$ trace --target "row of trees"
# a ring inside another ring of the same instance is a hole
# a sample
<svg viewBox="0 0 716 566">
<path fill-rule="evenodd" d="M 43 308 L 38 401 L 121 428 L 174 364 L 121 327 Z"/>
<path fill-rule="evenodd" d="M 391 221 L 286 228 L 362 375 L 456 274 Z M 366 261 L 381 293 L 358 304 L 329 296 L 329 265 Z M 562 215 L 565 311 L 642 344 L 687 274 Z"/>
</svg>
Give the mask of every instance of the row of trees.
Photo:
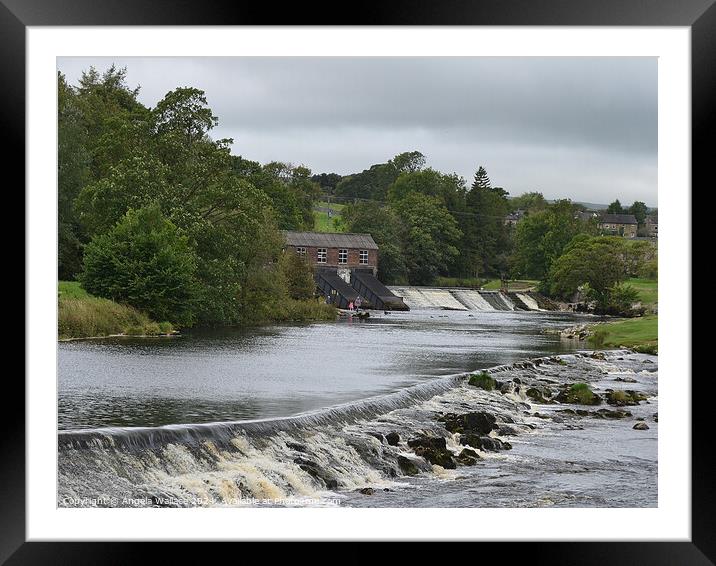
<svg viewBox="0 0 716 566">
<path fill-rule="evenodd" d="M 63 279 L 79 278 L 89 292 L 139 307 L 155 318 L 182 324 L 245 324 L 272 318 L 276 305 L 311 297 L 314 289 L 309 267 L 282 252 L 281 229 L 313 230 L 313 209 L 317 200 L 327 193 L 348 203 L 342 215 L 349 231 L 371 233 L 379 246 L 379 276 L 387 283 L 432 284 L 437 276 L 468 277 L 503 276 L 540 279 L 551 294 L 564 294 L 571 290 L 555 266 L 562 257 L 597 234 L 596 222 L 580 220 L 575 213 L 580 208 L 567 200 L 549 203 L 536 191 L 510 200 L 507 190 L 493 186 L 485 169 L 480 166 L 470 187 L 459 175 L 442 173 L 426 165 L 426 158 L 418 151 L 407 152 L 346 178 L 334 173 L 313 174 L 308 168 L 276 162 L 263 164 L 230 154 L 231 139 L 212 139 L 211 134 L 218 122 L 201 90 L 186 87 L 171 91 L 151 109 L 138 101 L 138 90 L 127 87 L 125 70 L 112 67 L 102 74 L 90 68 L 74 88 L 59 74 L 59 276 Z M 527 215 L 514 227 L 505 223 L 506 214 L 519 208 Z"/>
<path fill-rule="evenodd" d="M 503 222 L 511 207 L 505 189 L 492 186 L 486 170 L 480 166 L 470 189 L 459 175 L 442 173 L 426 166 L 425 156 L 416 151 L 398 155 L 387 163 L 375 165 L 359 174 L 347 177 L 337 184 L 335 191 L 336 197 L 352 201 L 342 212 L 349 231 L 371 233 L 379 246 L 379 273 L 387 283 L 429 284 L 439 275 L 474 277 L 501 273 L 507 269 L 510 245 L 510 228 Z"/>
<path fill-rule="evenodd" d="M 92 69 L 82 75 L 78 87 L 69 86 L 61 73 L 58 77 L 59 101 L 59 278 L 66 279 L 80 278 L 87 291 L 141 308 L 157 319 L 188 325 L 198 322 L 209 324 L 248 323 L 266 318 L 271 308 L 289 298 L 291 284 L 281 271 L 282 229 L 311 229 L 313 202 L 321 190 L 308 169 L 279 163 L 260 164 L 230 155 L 231 139 L 211 139 L 210 132 L 218 123 L 201 90 L 177 87 L 151 109 L 138 102 L 138 90 L 126 86 L 125 70 L 112 67 L 102 74 Z"/>
</svg>

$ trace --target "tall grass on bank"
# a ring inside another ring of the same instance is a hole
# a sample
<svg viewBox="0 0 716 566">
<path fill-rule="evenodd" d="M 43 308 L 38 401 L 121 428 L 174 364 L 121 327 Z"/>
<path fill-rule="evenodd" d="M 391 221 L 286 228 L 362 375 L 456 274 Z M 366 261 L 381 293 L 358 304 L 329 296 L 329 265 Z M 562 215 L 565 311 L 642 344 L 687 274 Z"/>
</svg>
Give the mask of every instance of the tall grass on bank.
<svg viewBox="0 0 716 566">
<path fill-rule="evenodd" d="M 338 314 L 337 310 L 333 305 L 329 305 L 315 300 L 291 300 L 291 299 L 275 305 L 270 314 L 270 316 L 273 322 L 302 322 L 335 320 Z"/>
<path fill-rule="evenodd" d="M 111 300 L 95 297 L 87 293 L 76 282 L 59 282 L 58 324 L 59 338 L 64 339 L 108 336 L 121 334 L 130 335 L 160 335 L 174 332 L 173 326 L 167 322 L 158 323 L 152 320 L 144 313 L 130 306 L 119 304 Z M 272 305 L 261 320 L 252 321 L 255 325 L 268 324 L 274 322 L 300 322 L 331 321 L 336 319 L 338 312 L 335 307 L 316 300 L 296 300 L 288 299 Z"/>
<path fill-rule="evenodd" d="M 120 334 L 135 335 L 152 335 L 169 334 L 174 330 L 171 324 L 167 322 L 158 323 L 153 321 L 145 314 L 130 306 L 119 304 L 111 300 L 95 297 L 86 292 L 77 282 L 60 281 L 58 287 L 58 331 L 60 339 L 95 337 Z"/>
<path fill-rule="evenodd" d="M 60 296 L 58 307 L 58 330 L 60 339 L 105 336 L 120 334 L 137 335 L 155 335 L 171 333 L 173 329 L 171 323 L 157 323 L 151 320 L 143 313 L 129 306 L 119 304 L 107 299 L 88 296 L 81 298 Z"/>
</svg>

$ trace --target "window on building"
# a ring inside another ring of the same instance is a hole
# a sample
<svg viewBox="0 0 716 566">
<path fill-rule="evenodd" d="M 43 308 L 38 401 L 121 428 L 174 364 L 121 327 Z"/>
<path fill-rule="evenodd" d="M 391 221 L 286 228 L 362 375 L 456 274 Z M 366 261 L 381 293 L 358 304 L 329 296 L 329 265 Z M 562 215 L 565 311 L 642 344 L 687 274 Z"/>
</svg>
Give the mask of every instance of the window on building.
<svg viewBox="0 0 716 566">
<path fill-rule="evenodd" d="M 368 264 L 368 250 L 360 250 L 359 263 L 362 264 Z"/>
<path fill-rule="evenodd" d="M 346 264 L 348 261 L 348 250 L 346 249 L 339 249 L 338 254 L 338 263 L 341 264 Z"/>
<path fill-rule="evenodd" d="M 306 248 L 304 247 L 297 247 L 296 250 L 297 255 L 301 256 L 305 256 L 306 254 Z"/>
<path fill-rule="evenodd" d="M 317 253 L 317 263 L 326 263 L 327 259 L 327 249 L 325 248 L 318 248 Z"/>
</svg>

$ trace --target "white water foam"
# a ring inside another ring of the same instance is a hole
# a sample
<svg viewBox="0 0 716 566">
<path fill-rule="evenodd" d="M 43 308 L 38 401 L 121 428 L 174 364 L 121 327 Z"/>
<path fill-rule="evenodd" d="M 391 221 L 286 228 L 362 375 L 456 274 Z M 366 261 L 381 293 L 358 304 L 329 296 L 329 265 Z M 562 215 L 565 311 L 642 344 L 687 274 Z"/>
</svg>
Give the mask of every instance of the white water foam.
<svg viewBox="0 0 716 566">
<path fill-rule="evenodd" d="M 516 293 L 516 296 L 531 310 L 540 311 L 545 310 L 540 308 L 538 304 L 534 298 L 526 294 L 520 293 Z"/>
<path fill-rule="evenodd" d="M 479 292 L 475 290 L 459 289 L 450 291 L 457 300 L 458 300 L 470 310 L 483 311 L 495 311 L 496 309 L 488 302 L 487 302 Z"/>
</svg>

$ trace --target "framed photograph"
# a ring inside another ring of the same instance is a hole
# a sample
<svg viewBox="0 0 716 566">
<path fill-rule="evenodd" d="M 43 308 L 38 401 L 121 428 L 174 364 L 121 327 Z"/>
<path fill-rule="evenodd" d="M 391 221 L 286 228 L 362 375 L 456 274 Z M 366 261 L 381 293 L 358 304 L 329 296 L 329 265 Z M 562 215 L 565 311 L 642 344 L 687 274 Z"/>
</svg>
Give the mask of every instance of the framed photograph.
<svg viewBox="0 0 716 566">
<path fill-rule="evenodd" d="M 714 563 L 714 493 L 704 461 L 706 393 L 691 365 L 691 187 L 705 175 L 715 87 L 716 9 L 710 0 L 673 3 L 502 2 L 390 3 L 350 19 L 303 7 L 243 10 L 234 4 L 125 3 L 116 5 L 0 0 L 4 122 L 13 138 L 7 164 L 25 163 L 27 336 L 24 413 L 18 402 L 3 441 L 2 557 L 8 564 L 129 562 L 143 541 L 452 541 L 514 543 L 508 551 L 542 563 Z"/>
</svg>

